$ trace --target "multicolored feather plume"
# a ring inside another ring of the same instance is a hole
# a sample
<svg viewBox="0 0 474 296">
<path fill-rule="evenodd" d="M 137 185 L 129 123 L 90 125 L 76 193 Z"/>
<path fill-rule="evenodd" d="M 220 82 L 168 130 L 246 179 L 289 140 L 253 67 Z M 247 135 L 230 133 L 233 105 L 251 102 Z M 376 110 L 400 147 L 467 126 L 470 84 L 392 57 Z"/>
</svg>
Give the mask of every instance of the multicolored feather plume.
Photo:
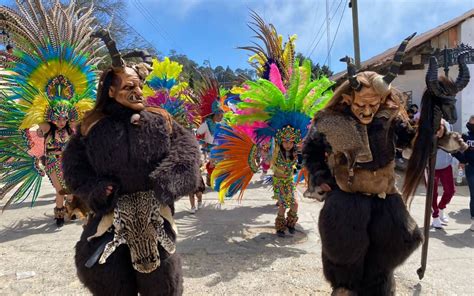
<svg viewBox="0 0 474 296">
<path fill-rule="evenodd" d="M 258 155 L 258 148 L 245 131 L 223 125 L 219 127 L 215 137 L 215 143 L 218 145 L 211 150 L 211 158 L 215 160 L 217 164 L 211 176 L 211 183 L 219 195 L 219 200 L 222 204 L 226 198 L 230 198 L 240 191 L 238 200 L 242 200 L 243 192 L 247 187 L 251 180 L 253 175 L 258 169 L 258 165 L 257 161 Z"/>
</svg>

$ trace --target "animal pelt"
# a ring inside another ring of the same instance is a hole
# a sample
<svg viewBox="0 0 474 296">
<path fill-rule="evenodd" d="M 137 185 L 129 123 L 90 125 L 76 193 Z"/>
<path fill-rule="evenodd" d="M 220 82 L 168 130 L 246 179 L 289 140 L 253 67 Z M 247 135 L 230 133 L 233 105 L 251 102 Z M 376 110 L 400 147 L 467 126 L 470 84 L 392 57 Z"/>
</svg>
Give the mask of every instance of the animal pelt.
<svg viewBox="0 0 474 296">
<path fill-rule="evenodd" d="M 85 219 L 87 215 L 90 210 L 87 206 L 83 200 L 75 196 L 72 196 L 71 201 L 67 200 L 65 204 L 66 209 L 67 213 L 67 219 L 69 220 L 73 220 L 77 219 L 81 220 Z"/>
<path fill-rule="evenodd" d="M 348 116 L 340 112 L 337 112 L 330 109 L 326 109 L 317 113 L 312 123 L 317 127 L 318 132 L 326 135 L 327 140 L 331 145 L 333 153 L 342 153 L 345 155 L 349 165 L 353 165 L 356 162 L 368 162 L 372 161 L 372 156 L 369 145 L 368 135 L 366 126 L 360 123 L 352 116 Z"/>
<path fill-rule="evenodd" d="M 119 246 L 115 252 L 110 255 L 106 264 L 97 264 L 90 268 L 85 267 L 86 262 L 98 247 L 101 238 L 95 238 L 90 241 L 86 239 L 93 235 L 102 217 L 100 214 L 92 218 L 85 228 L 80 240 L 76 245 L 76 251 L 75 262 L 79 278 L 88 288 L 95 295 L 137 295 L 138 292 L 142 295 L 182 295 L 183 291 L 181 260 L 180 256 L 177 254 L 170 255 L 159 245 L 159 253 L 161 260 L 161 264 L 159 268 L 152 272 L 147 274 L 136 272 L 132 266 L 130 252 L 128 246 L 124 245 Z M 166 220 L 165 222 L 165 230 L 175 241 L 176 237 L 171 226 Z"/>
<path fill-rule="evenodd" d="M 336 183 L 343 190 L 349 192 L 359 192 L 379 194 L 384 195 L 398 192 L 395 187 L 395 178 L 393 161 L 395 157 L 395 145 L 406 146 L 411 140 L 415 134 L 410 125 L 397 113 L 398 109 L 383 108 L 375 116 L 374 120 L 368 125 L 361 127 L 352 119 L 342 119 L 346 117 L 351 118 L 350 110 L 346 109 L 337 111 L 325 109 L 316 115 L 309 133 L 303 145 L 303 156 L 310 175 L 310 182 L 306 196 L 314 196 L 318 199 L 325 198 L 317 196 L 317 187 L 323 183 L 330 185 Z M 339 113 L 337 117 L 338 121 L 327 120 L 323 117 L 332 117 L 334 113 Z M 336 176 L 335 180 L 330 176 Z"/>
<path fill-rule="evenodd" d="M 354 168 L 354 175 L 350 183 L 348 181 L 350 177 L 346 165 L 340 163 L 342 162 L 335 160 L 333 155 L 329 157 L 329 162 L 335 176 L 337 184 L 342 191 L 349 192 L 360 192 L 364 193 L 377 194 L 382 198 L 384 198 L 386 194 L 392 194 L 399 193 L 395 185 L 395 175 L 394 173 L 395 165 L 394 161 L 389 162 L 386 166 L 375 170 L 369 170 L 362 168 Z"/>
<path fill-rule="evenodd" d="M 146 111 L 140 111 L 140 121 L 138 125 L 130 124 L 130 118 L 133 112 L 116 103 L 110 103 L 105 111 L 107 115 L 94 125 L 86 136 L 77 134 L 72 137 L 64 153 L 63 167 L 66 184 L 75 195 L 83 199 L 95 213 L 103 213 L 111 211 L 114 207 L 114 201 L 118 195 L 142 191 L 155 190 L 156 196 L 162 203 L 172 204 L 176 198 L 186 195 L 195 191 L 199 184 L 199 149 L 195 138 L 184 128 L 172 121 L 172 131 L 168 126 L 167 119 L 160 115 Z M 106 187 L 112 185 L 114 189 L 110 196 L 106 196 Z"/>
<path fill-rule="evenodd" d="M 328 195 L 319 217 L 319 231 L 321 236 L 323 267 L 324 275 L 334 288 L 343 287 L 356 292 L 360 295 L 389 295 L 392 288 L 393 270 L 405 261 L 409 256 L 422 242 L 422 234 L 416 223 L 409 214 L 399 194 L 387 195 L 386 199 L 370 197 L 361 194 L 347 193 L 340 190 L 333 190 Z"/>
</svg>

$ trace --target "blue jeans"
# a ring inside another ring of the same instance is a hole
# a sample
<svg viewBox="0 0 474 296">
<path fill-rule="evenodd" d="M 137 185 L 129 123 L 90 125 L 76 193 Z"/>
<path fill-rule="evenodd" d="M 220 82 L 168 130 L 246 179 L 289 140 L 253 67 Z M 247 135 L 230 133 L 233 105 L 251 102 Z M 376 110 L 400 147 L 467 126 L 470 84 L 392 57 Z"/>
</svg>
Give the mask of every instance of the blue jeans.
<svg viewBox="0 0 474 296">
<path fill-rule="evenodd" d="M 470 194 L 470 212 L 471 218 L 473 218 L 474 220 L 474 165 L 469 165 L 469 164 L 465 166 L 466 178 L 468 183 Z"/>
</svg>

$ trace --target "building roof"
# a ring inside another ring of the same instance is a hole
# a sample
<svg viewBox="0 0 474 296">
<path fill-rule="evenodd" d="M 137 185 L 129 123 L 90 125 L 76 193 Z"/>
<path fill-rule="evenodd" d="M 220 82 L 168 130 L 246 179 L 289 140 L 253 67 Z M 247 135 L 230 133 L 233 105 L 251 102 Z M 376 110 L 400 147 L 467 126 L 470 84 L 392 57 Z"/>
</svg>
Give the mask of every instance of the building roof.
<svg viewBox="0 0 474 296">
<path fill-rule="evenodd" d="M 465 20 L 469 18 L 474 17 L 474 9 L 471 9 L 462 15 L 451 20 L 441 25 L 422 34 L 415 36 L 410 42 L 407 47 L 405 52 L 408 53 L 412 50 L 415 49 L 429 41 L 435 37 L 465 21 Z M 398 43 L 397 45 L 361 63 L 360 71 L 362 71 L 382 66 L 386 64 L 388 65 L 391 61 L 399 45 Z M 336 81 L 340 79 L 345 75 L 347 71 L 343 71 L 333 75 L 331 78 L 332 80 Z"/>
</svg>

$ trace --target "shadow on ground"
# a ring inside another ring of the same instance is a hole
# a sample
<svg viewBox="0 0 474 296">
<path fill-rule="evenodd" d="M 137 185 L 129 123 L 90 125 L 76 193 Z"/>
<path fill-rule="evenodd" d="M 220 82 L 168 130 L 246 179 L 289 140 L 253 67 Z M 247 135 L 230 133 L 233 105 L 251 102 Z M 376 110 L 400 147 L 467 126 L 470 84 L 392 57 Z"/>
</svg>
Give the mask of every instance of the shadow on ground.
<svg viewBox="0 0 474 296">
<path fill-rule="evenodd" d="M 178 237 L 184 238 L 178 242 L 178 252 L 184 256 L 184 269 L 185 277 L 196 278 L 204 278 L 212 274 L 212 280 L 205 285 L 214 286 L 221 282 L 231 281 L 242 272 L 250 272 L 270 267 L 276 260 L 283 258 L 296 258 L 306 254 L 306 252 L 291 246 L 307 241 L 306 233 L 299 231 L 294 235 L 279 239 L 274 233 L 273 223 L 277 209 L 273 204 L 254 207 L 234 206 L 226 205 L 219 209 L 218 205 L 208 205 L 201 209 L 194 215 L 184 211 L 176 213 L 175 218 L 180 232 Z"/>
<path fill-rule="evenodd" d="M 28 236 L 32 235 L 50 233 L 58 231 L 58 227 L 56 226 L 52 217 L 41 217 L 39 218 L 30 218 L 22 219 L 13 223 L 9 225 L 3 225 L 4 229 L 0 230 L 0 243 L 21 239 Z"/>
</svg>

